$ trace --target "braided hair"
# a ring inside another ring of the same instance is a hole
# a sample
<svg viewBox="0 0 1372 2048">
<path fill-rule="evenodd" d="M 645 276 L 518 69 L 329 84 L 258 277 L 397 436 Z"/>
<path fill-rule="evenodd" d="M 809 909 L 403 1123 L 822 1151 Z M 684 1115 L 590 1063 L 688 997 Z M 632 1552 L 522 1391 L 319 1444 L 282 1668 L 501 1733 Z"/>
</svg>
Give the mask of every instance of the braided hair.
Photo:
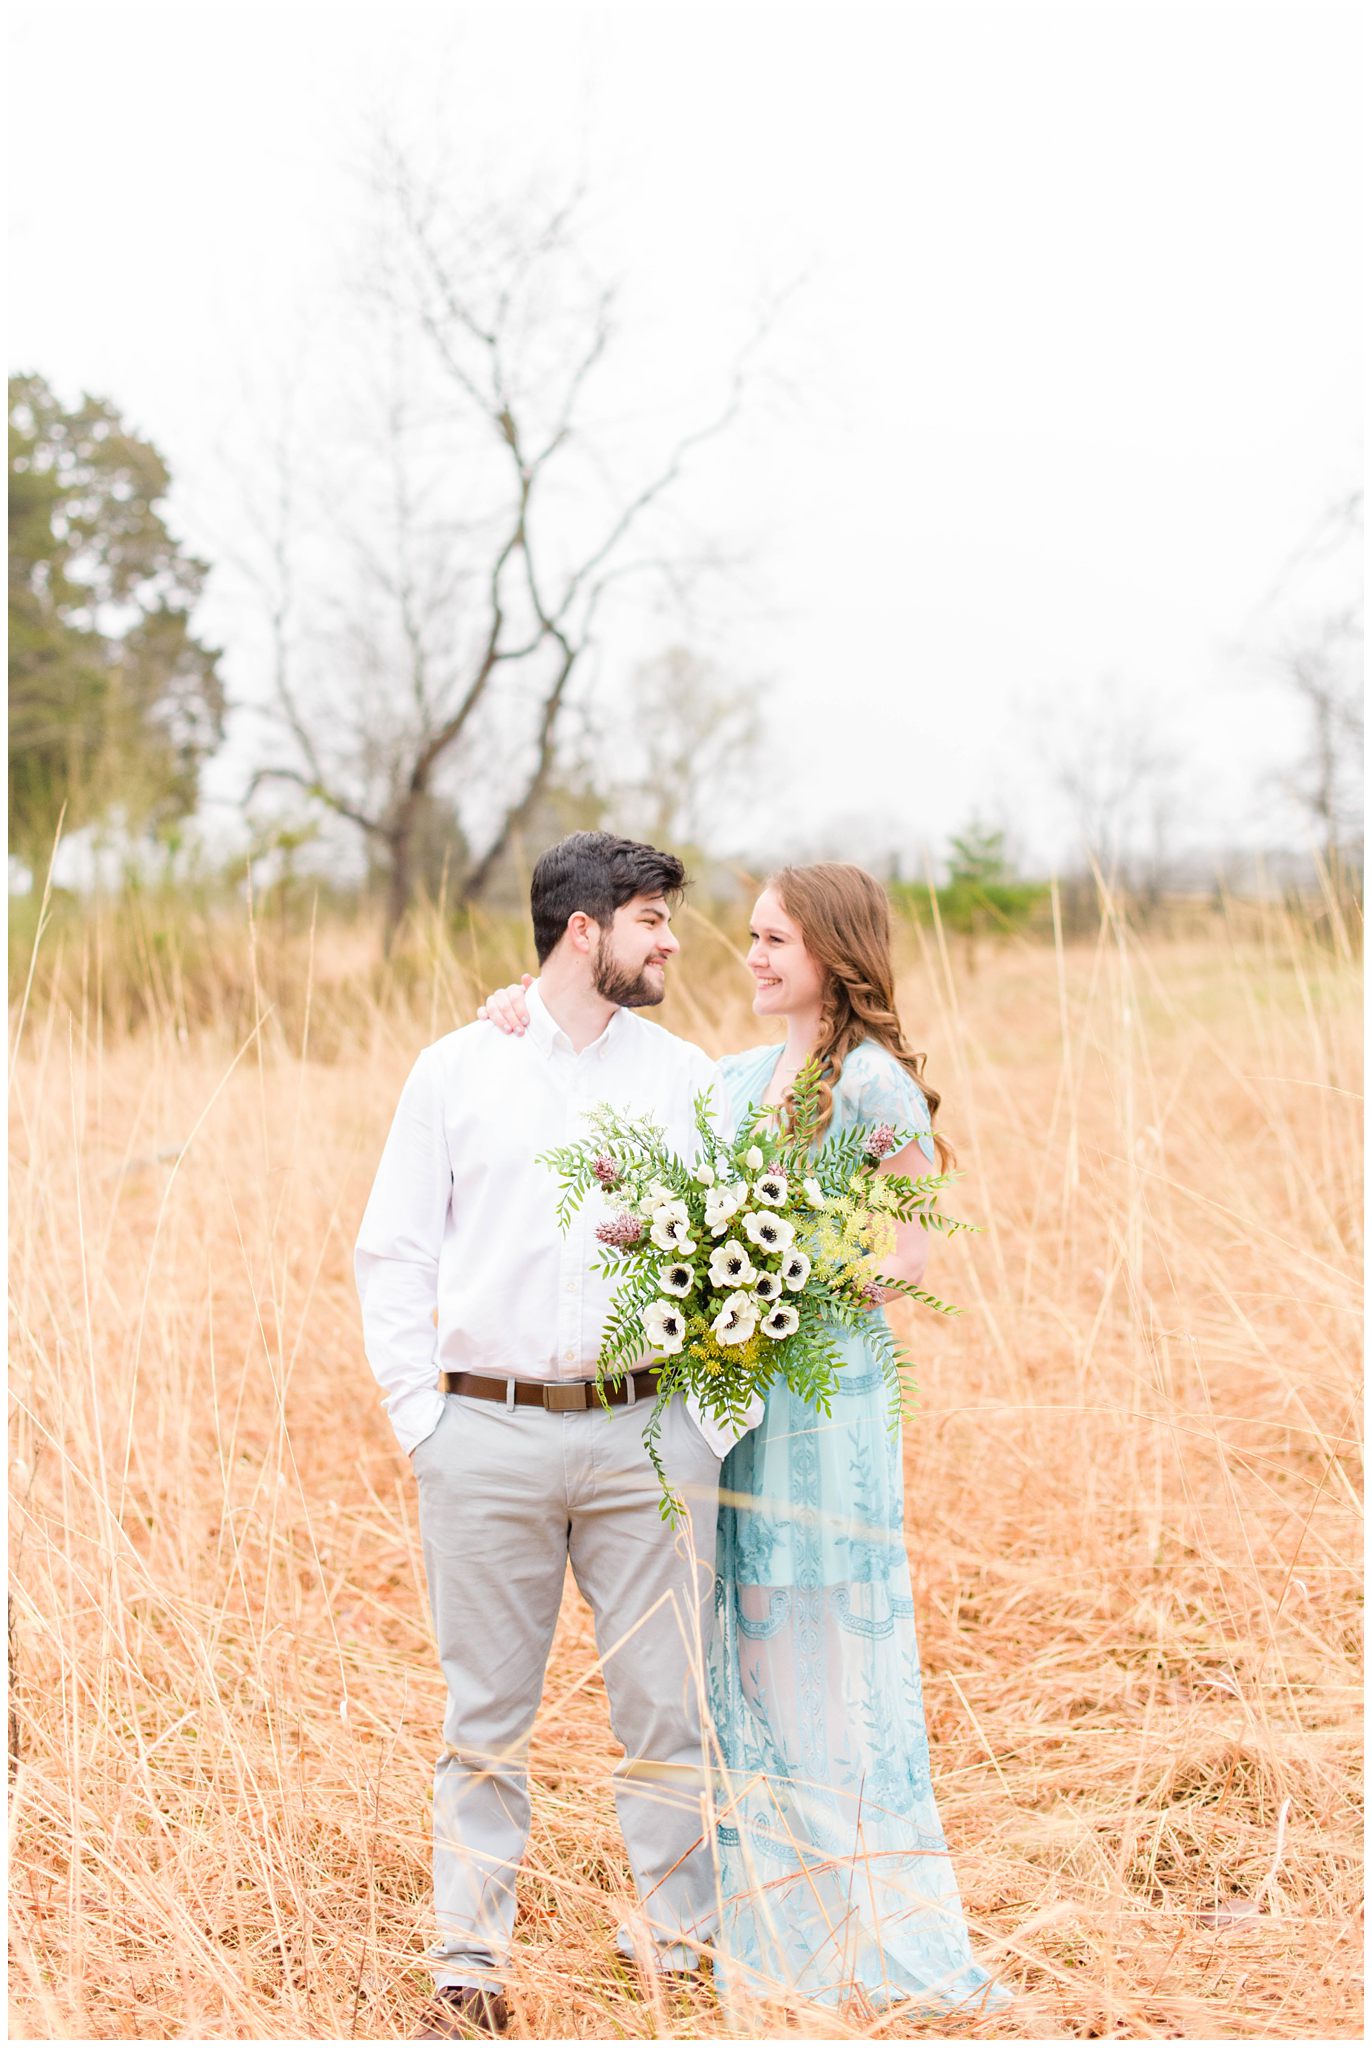
<svg viewBox="0 0 1372 2048">
<path fill-rule="evenodd" d="M 807 952 L 825 972 L 817 1052 L 821 1070 L 819 1138 L 827 1131 L 833 1115 L 833 1097 L 849 1054 L 866 1039 L 881 1045 L 922 1089 L 933 1123 L 942 1097 L 924 1078 L 925 1054 L 914 1052 L 905 1042 L 894 1001 L 890 909 L 886 892 L 873 876 L 852 863 L 829 862 L 783 868 L 770 879 L 788 915 L 798 925 Z M 933 1133 L 940 1171 L 946 1171 L 955 1157 L 945 1138 Z"/>
</svg>

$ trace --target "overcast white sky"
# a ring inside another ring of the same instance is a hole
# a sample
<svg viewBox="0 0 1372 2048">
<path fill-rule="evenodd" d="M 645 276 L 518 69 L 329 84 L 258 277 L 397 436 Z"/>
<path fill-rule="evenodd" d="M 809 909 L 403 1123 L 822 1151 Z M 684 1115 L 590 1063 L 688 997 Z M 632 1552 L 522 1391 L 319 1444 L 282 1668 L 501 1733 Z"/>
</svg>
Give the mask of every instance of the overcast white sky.
<svg viewBox="0 0 1372 2048">
<path fill-rule="evenodd" d="M 1283 837 L 1264 779 L 1296 743 L 1292 712 L 1255 662 L 1302 595 L 1269 601 L 1286 564 L 1360 472 L 1358 15 L 1318 6 L 861 7 L 658 6 L 626 8 L 17 7 L 13 11 L 11 368 L 37 368 L 64 394 L 108 394 L 172 462 L 178 526 L 209 555 L 233 518 L 217 453 L 240 427 L 244 390 L 268 388 L 301 333 L 326 323 L 355 252 L 362 159 L 378 118 L 450 139 L 499 180 L 588 169 L 605 251 L 628 272 L 655 374 L 678 393 L 745 330 L 760 291 L 805 272 L 772 351 L 778 381 L 741 432 L 700 460 L 685 501 L 698 527 L 750 553 L 749 582 L 720 615 L 716 647 L 740 678 L 773 677 L 767 757 L 745 843 L 793 845 L 801 815 L 815 849 L 936 846 L 976 808 L 998 812 L 1040 858 L 1065 844 L 1035 735 L 1109 684 L 1185 757 L 1192 838 Z M 221 577 L 205 614 L 239 696 L 265 687 L 231 580 Z M 212 784 L 231 795 L 241 774 L 242 738 Z M 607 672 L 644 650 L 627 632 L 606 650 Z"/>
</svg>

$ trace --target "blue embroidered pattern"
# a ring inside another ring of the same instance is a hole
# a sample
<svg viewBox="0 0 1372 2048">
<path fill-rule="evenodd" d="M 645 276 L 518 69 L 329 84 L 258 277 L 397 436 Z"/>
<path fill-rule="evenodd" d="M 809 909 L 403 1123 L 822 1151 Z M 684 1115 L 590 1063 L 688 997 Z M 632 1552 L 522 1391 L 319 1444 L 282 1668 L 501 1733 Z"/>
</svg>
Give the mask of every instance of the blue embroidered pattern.
<svg viewBox="0 0 1372 2048">
<path fill-rule="evenodd" d="M 842 1339 L 845 1368 L 833 1418 L 821 1416 L 778 1387 L 769 1397 L 764 1419 L 724 1461 L 718 1535 L 717 1623 L 710 1649 L 709 1698 L 722 1771 L 717 1842 L 724 1907 L 715 1965 L 720 1989 L 791 1990 L 834 2006 L 859 1986 L 877 2003 L 918 1997 L 933 2013 L 960 2004 L 991 2010 L 1009 1998 L 972 1959 L 961 1905 L 932 1791 L 909 1570 L 904 1545 L 900 1439 L 890 1433 L 883 1376 L 860 1334 Z M 867 1042 L 849 1055 L 836 1094 L 832 1132 L 883 1122 L 927 1134 L 928 1110 L 918 1086 L 883 1049 Z M 735 1119 L 764 1093 L 778 1050 L 765 1046 L 723 1062 Z"/>
</svg>

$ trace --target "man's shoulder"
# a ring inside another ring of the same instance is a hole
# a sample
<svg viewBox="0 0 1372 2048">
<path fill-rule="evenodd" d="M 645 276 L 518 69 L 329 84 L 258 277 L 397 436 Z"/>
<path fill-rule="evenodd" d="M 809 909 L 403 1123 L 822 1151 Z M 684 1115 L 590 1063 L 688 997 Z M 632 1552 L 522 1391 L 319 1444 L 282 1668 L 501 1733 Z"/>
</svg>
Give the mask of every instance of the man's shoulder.
<svg viewBox="0 0 1372 2048">
<path fill-rule="evenodd" d="M 683 1073 L 707 1077 L 715 1071 L 716 1061 L 696 1043 L 680 1036 L 636 1010 L 621 1013 L 638 1043 L 646 1055 Z"/>
<path fill-rule="evenodd" d="M 418 1056 L 420 1060 L 431 1063 L 442 1073 L 458 1069 L 472 1061 L 489 1057 L 498 1047 L 518 1045 L 521 1041 L 500 1031 L 496 1026 L 484 1021 L 475 1021 L 448 1033 L 426 1046 Z"/>
</svg>

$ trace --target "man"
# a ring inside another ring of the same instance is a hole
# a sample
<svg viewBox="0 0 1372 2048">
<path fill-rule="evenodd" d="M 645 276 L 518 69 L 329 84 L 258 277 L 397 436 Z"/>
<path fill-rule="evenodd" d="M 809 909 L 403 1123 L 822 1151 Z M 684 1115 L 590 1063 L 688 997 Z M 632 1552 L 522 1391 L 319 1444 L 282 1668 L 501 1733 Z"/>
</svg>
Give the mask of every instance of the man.
<svg viewBox="0 0 1372 2048">
<path fill-rule="evenodd" d="M 641 1437 L 655 1392 L 652 1372 L 632 1375 L 607 1415 L 592 1386 L 612 1282 L 596 1272 L 595 1205 L 584 1204 L 565 1236 L 556 1225 L 556 1180 L 536 1156 L 583 1134 L 585 1112 L 604 1099 L 630 1114 L 651 1114 L 681 1157 L 695 1155 L 694 1098 L 722 1099 L 712 1061 L 638 1013 L 663 999 L 667 963 L 680 949 L 669 922 L 686 880 L 675 856 L 603 833 L 576 833 L 545 852 L 532 875 L 531 906 L 541 977 L 528 992 L 529 1031 L 509 1038 L 484 1022 L 453 1032 L 420 1054 L 402 1094 L 358 1236 L 356 1264 L 368 1356 L 418 1481 L 420 1526 L 433 1622 L 449 1695 L 434 1790 L 435 2014 L 420 2039 L 499 2031 L 505 2023 L 503 1984 L 529 1818 L 525 1757 L 569 1562 L 594 1615 L 615 1733 L 627 1753 L 616 1773 L 616 1804 L 658 1970 L 691 1970 L 712 1920 L 713 1874 L 703 1835 L 696 1642 L 712 1580 L 718 1468 L 729 1439 L 673 1401 L 661 1437 L 669 1476 L 696 1513 L 676 1534 L 659 1517 L 660 1490 Z"/>
</svg>

